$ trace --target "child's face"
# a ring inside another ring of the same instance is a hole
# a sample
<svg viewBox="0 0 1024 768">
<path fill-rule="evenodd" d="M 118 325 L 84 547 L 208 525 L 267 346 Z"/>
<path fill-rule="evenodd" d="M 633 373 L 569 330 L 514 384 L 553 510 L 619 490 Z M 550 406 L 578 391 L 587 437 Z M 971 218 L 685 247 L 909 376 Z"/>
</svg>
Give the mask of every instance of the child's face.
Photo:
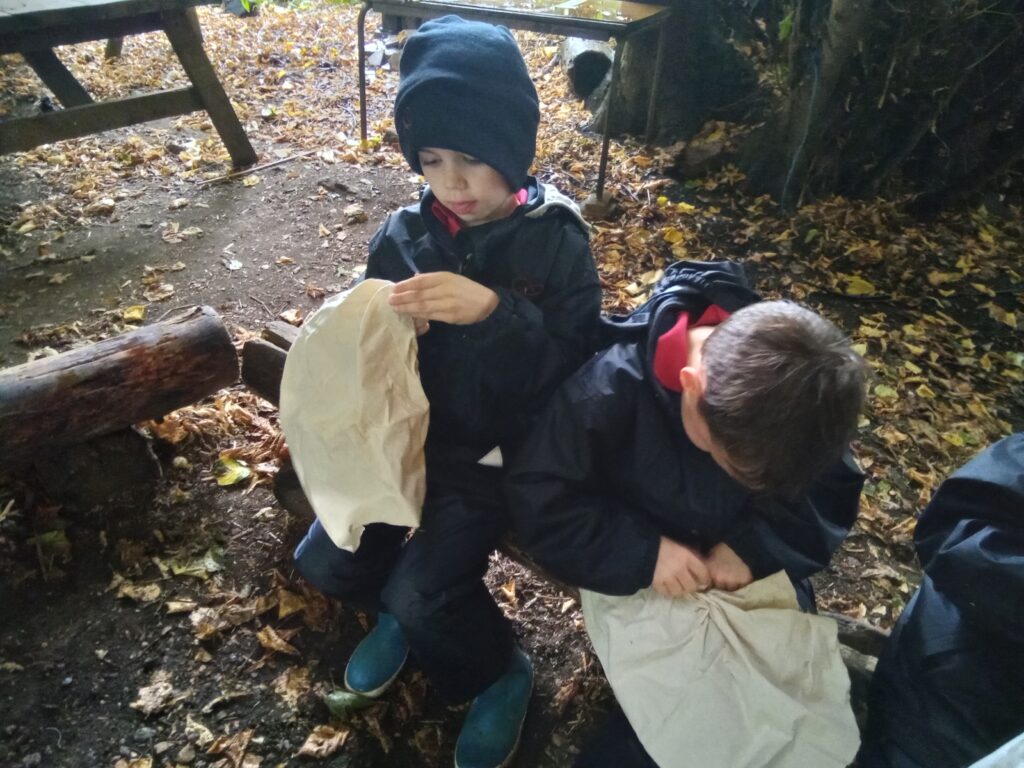
<svg viewBox="0 0 1024 768">
<path fill-rule="evenodd" d="M 468 155 L 450 150 L 437 148 L 423 148 L 418 153 L 423 174 L 433 193 L 442 204 L 457 215 L 466 226 L 474 226 L 506 217 L 516 208 L 513 194 L 503 176 L 487 164 Z"/>
</svg>

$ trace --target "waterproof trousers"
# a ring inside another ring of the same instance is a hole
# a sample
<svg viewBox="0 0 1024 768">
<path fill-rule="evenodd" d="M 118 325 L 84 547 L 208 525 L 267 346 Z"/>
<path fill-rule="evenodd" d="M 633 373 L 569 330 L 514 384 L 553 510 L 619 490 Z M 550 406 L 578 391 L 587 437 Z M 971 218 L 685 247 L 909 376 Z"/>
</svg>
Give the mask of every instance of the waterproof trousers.
<svg viewBox="0 0 1024 768">
<path fill-rule="evenodd" d="M 451 703 L 460 703 L 476 697 L 506 671 L 511 659 L 513 636 L 510 626 L 483 581 L 491 552 L 495 550 L 509 523 L 501 495 L 501 470 L 476 464 L 463 464 L 432 473 L 443 480 L 433 482 L 428 468 L 428 488 L 420 527 L 410 534 L 408 528 L 379 524 L 367 525 L 356 553 L 337 548 L 316 520 L 294 553 L 297 570 L 311 585 L 342 602 L 370 612 L 382 610 L 396 616 L 414 656 L 433 686 Z"/>
</svg>

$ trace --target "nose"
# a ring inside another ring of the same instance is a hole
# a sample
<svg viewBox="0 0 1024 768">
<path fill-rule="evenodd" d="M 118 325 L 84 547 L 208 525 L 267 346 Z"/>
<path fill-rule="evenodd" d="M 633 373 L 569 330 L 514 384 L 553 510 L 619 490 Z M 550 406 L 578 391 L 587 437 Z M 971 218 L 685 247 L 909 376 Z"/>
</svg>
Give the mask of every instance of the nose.
<svg viewBox="0 0 1024 768">
<path fill-rule="evenodd" d="M 444 183 L 447 189 L 456 190 L 460 190 L 465 188 L 467 183 L 465 176 L 462 172 L 461 168 L 455 163 L 448 163 L 445 169 Z"/>
</svg>

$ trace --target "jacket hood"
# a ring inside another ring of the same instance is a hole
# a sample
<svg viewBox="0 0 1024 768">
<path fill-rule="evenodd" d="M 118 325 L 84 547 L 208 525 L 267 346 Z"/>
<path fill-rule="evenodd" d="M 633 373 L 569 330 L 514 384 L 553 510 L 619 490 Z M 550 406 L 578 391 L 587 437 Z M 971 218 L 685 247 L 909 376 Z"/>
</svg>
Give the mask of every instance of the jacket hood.
<svg viewBox="0 0 1024 768">
<path fill-rule="evenodd" d="M 653 373 L 653 360 L 658 340 L 675 322 L 680 312 L 685 311 L 699 317 L 712 304 L 732 313 L 761 299 L 749 286 L 743 268 L 739 263 L 724 260 L 707 262 L 678 261 L 669 266 L 645 303 L 627 315 L 604 318 L 600 332 L 603 347 L 621 341 L 632 341 L 642 343 L 646 377 L 660 399 L 675 414 L 679 407 L 675 393 L 671 397 Z"/>
</svg>

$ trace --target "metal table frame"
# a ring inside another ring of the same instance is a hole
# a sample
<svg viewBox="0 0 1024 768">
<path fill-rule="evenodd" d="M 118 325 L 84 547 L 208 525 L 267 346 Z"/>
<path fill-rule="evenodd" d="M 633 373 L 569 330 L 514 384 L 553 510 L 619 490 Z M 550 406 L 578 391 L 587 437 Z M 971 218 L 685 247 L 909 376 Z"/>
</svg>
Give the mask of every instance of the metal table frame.
<svg viewBox="0 0 1024 768">
<path fill-rule="evenodd" d="M 450 14 L 458 15 L 466 19 L 482 21 L 530 31 L 599 40 L 616 39 L 609 90 L 608 103 L 614 103 L 617 91 L 622 52 L 626 40 L 636 33 L 655 28 L 659 29 L 655 66 L 648 106 L 646 130 L 647 138 L 651 139 L 661 63 L 665 41 L 664 22 L 670 14 L 670 7 L 630 2 L 626 0 L 609 0 L 606 5 L 613 8 L 630 7 L 651 13 L 635 22 L 615 19 L 594 19 L 559 15 L 552 10 L 513 8 L 499 4 L 502 0 L 490 0 L 496 4 L 489 5 L 479 0 L 474 4 L 450 0 L 365 0 L 358 16 L 357 39 L 358 46 L 360 137 L 364 145 L 367 139 L 366 88 L 365 15 L 372 9 L 384 15 L 409 18 L 428 19 Z M 609 145 L 609 111 L 606 107 L 603 119 L 603 137 L 596 193 L 598 200 L 603 196 Z"/>
<path fill-rule="evenodd" d="M 202 37 L 194 6 L 216 0 L 0 0 L 0 54 L 19 53 L 60 101 L 64 109 L 35 116 L 0 121 L 0 154 L 31 149 L 39 145 L 205 109 L 237 168 L 254 163 L 257 157 L 203 48 Z M 97 103 L 52 50 L 57 46 L 123 36 L 162 29 L 167 36 L 192 86 Z"/>
</svg>

